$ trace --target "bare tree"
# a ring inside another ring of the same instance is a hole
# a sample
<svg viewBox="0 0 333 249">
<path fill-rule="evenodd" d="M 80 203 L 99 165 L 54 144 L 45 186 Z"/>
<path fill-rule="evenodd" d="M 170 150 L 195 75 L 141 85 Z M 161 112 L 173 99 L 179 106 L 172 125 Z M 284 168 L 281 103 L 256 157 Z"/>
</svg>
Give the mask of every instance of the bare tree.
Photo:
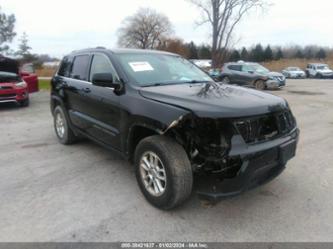
<svg viewBox="0 0 333 249">
<path fill-rule="evenodd" d="M 263 9 L 266 5 L 265 0 L 188 0 L 192 3 L 198 7 L 202 11 L 203 17 L 202 21 L 197 24 L 200 25 L 207 24 L 211 25 L 212 31 L 212 53 L 213 67 L 217 67 L 221 62 L 225 60 L 228 50 L 231 44 L 232 36 L 236 26 L 242 19 L 246 13 L 253 9 L 259 8 Z"/>
<path fill-rule="evenodd" d="M 173 33 L 172 25 L 167 16 L 163 14 L 159 13 L 154 10 L 147 8 L 142 8 L 134 15 L 126 18 L 123 22 L 122 27 L 118 30 L 119 36 L 118 43 L 120 46 L 147 49 L 155 49 L 161 44 L 162 40 L 167 39 L 167 37 Z"/>
</svg>

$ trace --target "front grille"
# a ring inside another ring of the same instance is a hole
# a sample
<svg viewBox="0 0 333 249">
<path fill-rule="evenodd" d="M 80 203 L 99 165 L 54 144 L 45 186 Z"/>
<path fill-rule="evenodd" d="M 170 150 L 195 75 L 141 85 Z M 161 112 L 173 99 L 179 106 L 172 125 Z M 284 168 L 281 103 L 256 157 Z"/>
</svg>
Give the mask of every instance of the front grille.
<svg viewBox="0 0 333 249">
<path fill-rule="evenodd" d="M 284 81 L 284 77 L 280 76 L 276 76 L 275 79 L 277 79 L 279 81 Z"/>
<path fill-rule="evenodd" d="M 16 94 L 0 94 L 0 98 L 7 98 L 16 97 Z"/>
<path fill-rule="evenodd" d="M 293 116 L 289 110 L 284 112 L 276 113 L 248 119 L 235 121 L 235 125 L 239 133 L 243 138 L 246 143 L 250 144 L 268 141 L 288 133 L 296 126 L 296 122 Z"/>
<path fill-rule="evenodd" d="M 10 86 L 0 86 L 0 90 L 10 90 L 14 88 Z"/>
</svg>

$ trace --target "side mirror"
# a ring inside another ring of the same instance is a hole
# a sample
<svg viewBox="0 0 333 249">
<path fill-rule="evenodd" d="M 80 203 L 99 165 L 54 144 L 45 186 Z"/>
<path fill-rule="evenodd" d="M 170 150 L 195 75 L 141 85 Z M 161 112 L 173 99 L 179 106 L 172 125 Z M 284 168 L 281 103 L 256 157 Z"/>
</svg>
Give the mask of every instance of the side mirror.
<svg viewBox="0 0 333 249">
<path fill-rule="evenodd" d="M 104 87 L 108 87 L 116 89 L 114 90 L 118 90 L 121 88 L 121 84 L 119 83 L 114 83 L 113 80 L 113 75 L 110 73 L 96 73 L 98 74 L 94 74 L 92 78 L 92 84 L 97 86 Z"/>
</svg>

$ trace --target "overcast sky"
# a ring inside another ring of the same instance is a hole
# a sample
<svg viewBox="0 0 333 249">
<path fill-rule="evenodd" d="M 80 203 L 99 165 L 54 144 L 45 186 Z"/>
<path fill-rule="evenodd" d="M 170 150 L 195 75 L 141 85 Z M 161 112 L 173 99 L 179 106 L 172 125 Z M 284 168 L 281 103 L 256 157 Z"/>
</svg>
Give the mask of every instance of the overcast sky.
<svg viewBox="0 0 333 249">
<path fill-rule="evenodd" d="M 131 15 L 140 7 L 150 7 L 166 14 L 174 25 L 175 35 L 182 38 L 186 41 L 194 41 L 198 43 L 210 43 L 209 28 L 197 28 L 194 22 L 200 18 L 200 11 L 185 0 L 104 0 L 84 1 L 62 0 L 31 0 L 27 1 L 17 0 L 1 0 L 2 12 L 15 14 L 17 19 L 16 30 L 19 37 L 24 31 L 28 34 L 33 53 L 46 53 L 60 57 L 73 50 L 88 47 L 103 46 L 112 48 L 117 46 L 117 36 L 116 32 L 121 22 L 126 16 Z M 308 1 L 300 0 L 270 0 L 273 5 L 266 13 L 253 13 L 246 17 L 236 30 L 237 47 L 253 45 L 260 42 L 264 44 L 281 45 L 297 44 L 301 45 L 314 44 L 332 47 L 333 43 L 333 0 L 325 0 Z M 12 46 L 16 49 L 17 40 Z"/>
</svg>

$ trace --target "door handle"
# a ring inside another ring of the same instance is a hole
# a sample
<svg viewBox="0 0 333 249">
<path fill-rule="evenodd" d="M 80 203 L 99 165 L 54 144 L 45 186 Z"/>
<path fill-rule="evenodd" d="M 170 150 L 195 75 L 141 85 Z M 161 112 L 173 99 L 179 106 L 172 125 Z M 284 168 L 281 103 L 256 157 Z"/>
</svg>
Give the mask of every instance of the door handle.
<svg viewBox="0 0 333 249">
<path fill-rule="evenodd" d="M 86 93 L 90 93 L 91 91 L 91 89 L 89 88 L 82 88 L 82 91 Z"/>
</svg>

